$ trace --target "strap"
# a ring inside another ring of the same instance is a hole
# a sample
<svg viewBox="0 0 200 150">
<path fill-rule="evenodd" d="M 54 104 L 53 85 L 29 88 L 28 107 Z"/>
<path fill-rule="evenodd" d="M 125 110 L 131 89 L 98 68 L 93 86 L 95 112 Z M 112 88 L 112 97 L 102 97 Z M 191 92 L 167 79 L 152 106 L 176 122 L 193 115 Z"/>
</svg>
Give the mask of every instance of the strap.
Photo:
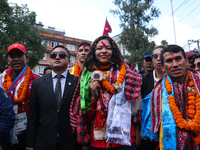
<svg viewBox="0 0 200 150">
<path fill-rule="evenodd" d="M 9 91 L 13 89 L 11 88 L 14 88 L 16 85 L 15 84 L 21 76 L 23 74 L 23 72 L 25 76 L 28 66 L 27 64 L 17 77 L 14 81 L 10 87 L 6 92 L 7 95 Z M 15 86 L 14 87 L 14 85 L 15 85 Z"/>
</svg>

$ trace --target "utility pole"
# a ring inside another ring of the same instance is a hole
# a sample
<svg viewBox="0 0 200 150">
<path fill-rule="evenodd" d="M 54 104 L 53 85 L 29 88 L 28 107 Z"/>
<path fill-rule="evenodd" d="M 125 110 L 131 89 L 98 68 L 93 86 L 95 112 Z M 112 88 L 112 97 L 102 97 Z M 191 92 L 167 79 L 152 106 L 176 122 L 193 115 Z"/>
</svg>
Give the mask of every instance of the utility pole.
<svg viewBox="0 0 200 150">
<path fill-rule="evenodd" d="M 176 43 L 176 38 L 175 25 L 174 18 L 173 7 L 172 0 L 171 1 L 172 14 L 173 23 L 174 33 L 175 45 Z"/>
</svg>

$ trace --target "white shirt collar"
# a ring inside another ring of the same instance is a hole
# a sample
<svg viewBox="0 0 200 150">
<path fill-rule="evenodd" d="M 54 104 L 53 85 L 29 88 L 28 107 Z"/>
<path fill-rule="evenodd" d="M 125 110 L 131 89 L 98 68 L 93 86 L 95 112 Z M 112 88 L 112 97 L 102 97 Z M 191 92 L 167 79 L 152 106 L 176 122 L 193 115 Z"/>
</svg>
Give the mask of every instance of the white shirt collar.
<svg viewBox="0 0 200 150">
<path fill-rule="evenodd" d="M 159 80 L 160 79 L 156 78 L 155 73 L 155 68 L 153 71 L 154 85 L 155 87 L 155 85 Z"/>
<path fill-rule="evenodd" d="M 60 75 L 63 75 L 66 79 L 67 77 L 68 70 L 67 70 Z M 56 78 L 54 77 L 57 75 L 52 69 L 52 78 Z"/>
</svg>

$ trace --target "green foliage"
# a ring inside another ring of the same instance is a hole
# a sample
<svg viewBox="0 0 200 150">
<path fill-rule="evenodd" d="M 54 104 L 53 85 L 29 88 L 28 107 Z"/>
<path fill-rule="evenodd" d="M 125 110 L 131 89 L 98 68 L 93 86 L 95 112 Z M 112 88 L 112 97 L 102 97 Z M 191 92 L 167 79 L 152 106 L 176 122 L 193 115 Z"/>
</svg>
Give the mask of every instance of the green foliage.
<svg viewBox="0 0 200 150">
<path fill-rule="evenodd" d="M 39 30 L 39 31 L 44 33 L 53 34 L 53 32 L 43 28 L 44 27 L 40 27 Z"/>
<path fill-rule="evenodd" d="M 162 40 L 161 43 L 161 44 L 166 46 L 167 44 L 168 46 L 168 42 L 166 40 Z"/>
<path fill-rule="evenodd" d="M 7 50 L 10 45 L 14 43 L 19 43 L 24 45 L 28 53 L 29 57 L 29 61 L 28 63 L 30 67 L 31 68 L 32 68 L 39 63 L 37 62 L 42 59 L 46 50 L 45 44 L 42 44 L 42 38 L 40 38 L 38 30 L 34 26 L 36 16 L 35 12 L 31 12 L 27 7 L 27 5 L 22 5 L 21 7 L 16 4 L 12 3 L 9 5 L 7 1 L 8 0 L 1 0 L 0 3 L 0 38 L 1 36 L 0 43 L 0 55 L 1 59 L 0 61 L 0 65 L 3 69 L 5 68 L 7 63 L 6 60 L 6 56 Z"/>
<path fill-rule="evenodd" d="M 110 10 L 110 12 L 114 14 L 119 16 L 121 22 L 120 27 L 122 28 L 122 32 L 120 37 L 120 41 L 119 43 L 123 45 L 123 46 L 130 54 L 129 56 L 125 56 L 126 59 L 131 63 L 141 62 L 143 59 L 143 54 L 145 51 L 153 49 L 155 45 L 154 41 L 150 42 L 149 39 L 150 38 L 154 36 L 158 33 L 157 29 L 153 27 L 154 26 L 149 27 L 149 22 L 155 18 L 159 17 L 160 12 L 156 7 L 152 6 L 153 2 L 153 0 L 114 0 L 113 2 L 117 7 L 118 5 L 118 9 L 114 10 Z"/>
</svg>

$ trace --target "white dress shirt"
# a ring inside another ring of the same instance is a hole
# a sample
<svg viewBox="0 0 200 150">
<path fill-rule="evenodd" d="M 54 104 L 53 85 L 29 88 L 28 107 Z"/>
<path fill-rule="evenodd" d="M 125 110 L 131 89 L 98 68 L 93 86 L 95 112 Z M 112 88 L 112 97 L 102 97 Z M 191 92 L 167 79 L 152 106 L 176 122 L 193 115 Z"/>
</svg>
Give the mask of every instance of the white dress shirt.
<svg viewBox="0 0 200 150">
<path fill-rule="evenodd" d="M 67 70 L 60 75 L 64 75 L 63 76 L 60 80 L 61 84 L 61 88 L 62 96 L 63 97 L 65 85 L 67 77 L 68 70 Z M 52 73 L 53 85 L 53 89 L 55 93 L 55 89 L 58 78 L 55 76 L 57 75 L 52 69 Z"/>
<path fill-rule="evenodd" d="M 155 68 L 153 71 L 154 85 L 155 87 L 155 85 L 159 80 L 160 79 L 156 78 L 155 73 Z"/>
</svg>

